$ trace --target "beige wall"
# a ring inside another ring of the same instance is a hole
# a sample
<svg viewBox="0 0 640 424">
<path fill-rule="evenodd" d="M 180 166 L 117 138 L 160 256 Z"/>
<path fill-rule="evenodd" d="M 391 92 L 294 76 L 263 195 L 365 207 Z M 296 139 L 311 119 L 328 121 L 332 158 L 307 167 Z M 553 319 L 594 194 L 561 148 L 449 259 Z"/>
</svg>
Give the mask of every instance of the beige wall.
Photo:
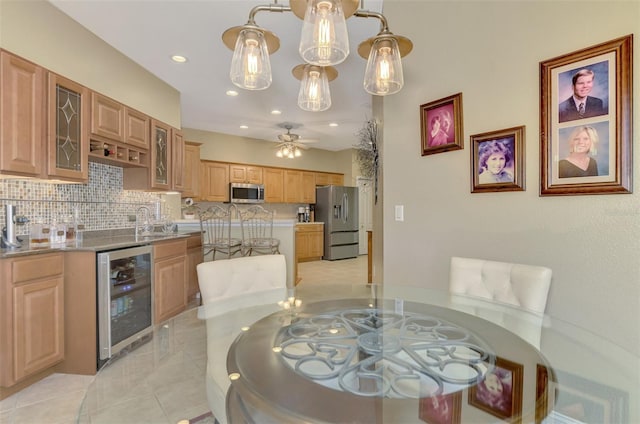
<svg viewBox="0 0 640 424">
<path fill-rule="evenodd" d="M 352 169 L 351 158 L 351 148 L 340 152 L 332 152 L 313 148 L 303 151 L 302 156 L 294 159 L 276 157 L 276 143 L 270 143 L 260 140 L 188 128 L 183 128 L 184 140 L 202 143 L 200 155 L 201 159 L 252 164 L 288 168 L 304 169 L 320 171 L 341 173 L 345 174 L 345 184 L 351 180 Z"/>
<path fill-rule="evenodd" d="M 0 47 L 34 62 L 52 71 L 62 75 L 172 126 L 180 128 L 180 96 L 179 92 L 124 56 L 46 1 L 38 0 L 0 0 Z"/>
<path fill-rule="evenodd" d="M 634 141 L 640 140 L 640 49 L 640 1 L 595 1 L 586 3 L 530 1 L 390 1 L 385 3 L 385 14 L 396 32 L 413 39 L 415 49 L 404 61 L 405 89 L 384 100 L 384 282 L 447 288 L 450 256 L 463 256 L 548 266 L 554 271 L 547 312 L 590 329 L 636 353 L 640 352 L 640 201 L 638 171 L 634 177 L 635 194 L 539 197 L 539 62 L 631 33 L 635 36 L 634 61 Z M 520 125 L 526 125 L 526 191 L 470 194 L 470 135 Z M 420 156 L 420 104 L 463 92 L 464 132 L 464 150 L 426 156 Z M 393 205 L 405 205 L 405 222 L 394 222 Z M 634 149 L 634 166 L 640 165 L 640 149 Z M 573 27 L 587 29 L 578 36 Z"/>
</svg>

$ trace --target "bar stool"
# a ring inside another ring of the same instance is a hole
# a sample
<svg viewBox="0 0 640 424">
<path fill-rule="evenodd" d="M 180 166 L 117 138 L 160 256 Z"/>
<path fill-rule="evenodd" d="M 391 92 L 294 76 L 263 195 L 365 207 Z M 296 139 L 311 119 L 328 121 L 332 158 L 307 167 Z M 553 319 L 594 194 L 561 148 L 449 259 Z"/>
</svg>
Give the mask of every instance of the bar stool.
<svg viewBox="0 0 640 424">
<path fill-rule="evenodd" d="M 259 254 L 279 254 L 280 239 L 273 238 L 273 227 L 274 211 L 269 211 L 258 205 L 254 205 L 243 211 L 239 210 L 238 212 L 240 219 L 242 233 L 241 252 L 243 256 L 250 256 L 254 253 Z"/>
</svg>

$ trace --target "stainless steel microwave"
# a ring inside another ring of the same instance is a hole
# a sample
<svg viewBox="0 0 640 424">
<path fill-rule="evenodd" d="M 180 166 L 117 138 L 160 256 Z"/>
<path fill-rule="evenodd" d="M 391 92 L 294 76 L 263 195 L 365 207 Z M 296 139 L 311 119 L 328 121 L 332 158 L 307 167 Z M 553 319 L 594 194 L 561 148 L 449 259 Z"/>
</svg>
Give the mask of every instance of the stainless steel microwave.
<svg viewBox="0 0 640 424">
<path fill-rule="evenodd" d="M 234 183 L 230 183 L 230 203 L 264 203 L 264 185 L 260 184 Z"/>
</svg>

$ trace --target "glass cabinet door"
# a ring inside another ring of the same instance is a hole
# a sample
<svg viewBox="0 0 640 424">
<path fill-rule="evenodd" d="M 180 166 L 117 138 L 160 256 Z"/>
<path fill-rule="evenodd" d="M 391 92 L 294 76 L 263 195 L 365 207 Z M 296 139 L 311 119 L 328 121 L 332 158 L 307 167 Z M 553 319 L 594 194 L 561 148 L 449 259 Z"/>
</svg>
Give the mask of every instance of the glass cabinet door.
<svg viewBox="0 0 640 424">
<path fill-rule="evenodd" d="M 152 158 L 151 163 L 151 184 L 152 188 L 169 189 L 171 184 L 170 174 L 171 168 L 171 127 L 154 120 L 152 122 L 152 131 L 153 143 L 151 149 Z"/>
<path fill-rule="evenodd" d="M 49 133 L 48 176 L 73 181 L 88 182 L 88 154 L 90 123 L 90 107 L 89 90 L 81 85 L 53 73 L 49 73 L 49 116 L 48 123 Z"/>
</svg>

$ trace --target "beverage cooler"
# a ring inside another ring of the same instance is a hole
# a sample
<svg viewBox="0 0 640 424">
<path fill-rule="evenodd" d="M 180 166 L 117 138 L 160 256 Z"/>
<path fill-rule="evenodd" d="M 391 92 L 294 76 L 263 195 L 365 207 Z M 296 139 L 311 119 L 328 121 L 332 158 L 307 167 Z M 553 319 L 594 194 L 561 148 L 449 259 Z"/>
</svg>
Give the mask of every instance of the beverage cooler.
<svg viewBox="0 0 640 424">
<path fill-rule="evenodd" d="M 98 253 L 97 263 L 98 269 L 97 287 L 98 297 L 98 369 L 102 367 L 113 355 L 152 332 L 152 295 L 153 277 L 152 254 L 152 246 L 142 246 Z"/>
</svg>

